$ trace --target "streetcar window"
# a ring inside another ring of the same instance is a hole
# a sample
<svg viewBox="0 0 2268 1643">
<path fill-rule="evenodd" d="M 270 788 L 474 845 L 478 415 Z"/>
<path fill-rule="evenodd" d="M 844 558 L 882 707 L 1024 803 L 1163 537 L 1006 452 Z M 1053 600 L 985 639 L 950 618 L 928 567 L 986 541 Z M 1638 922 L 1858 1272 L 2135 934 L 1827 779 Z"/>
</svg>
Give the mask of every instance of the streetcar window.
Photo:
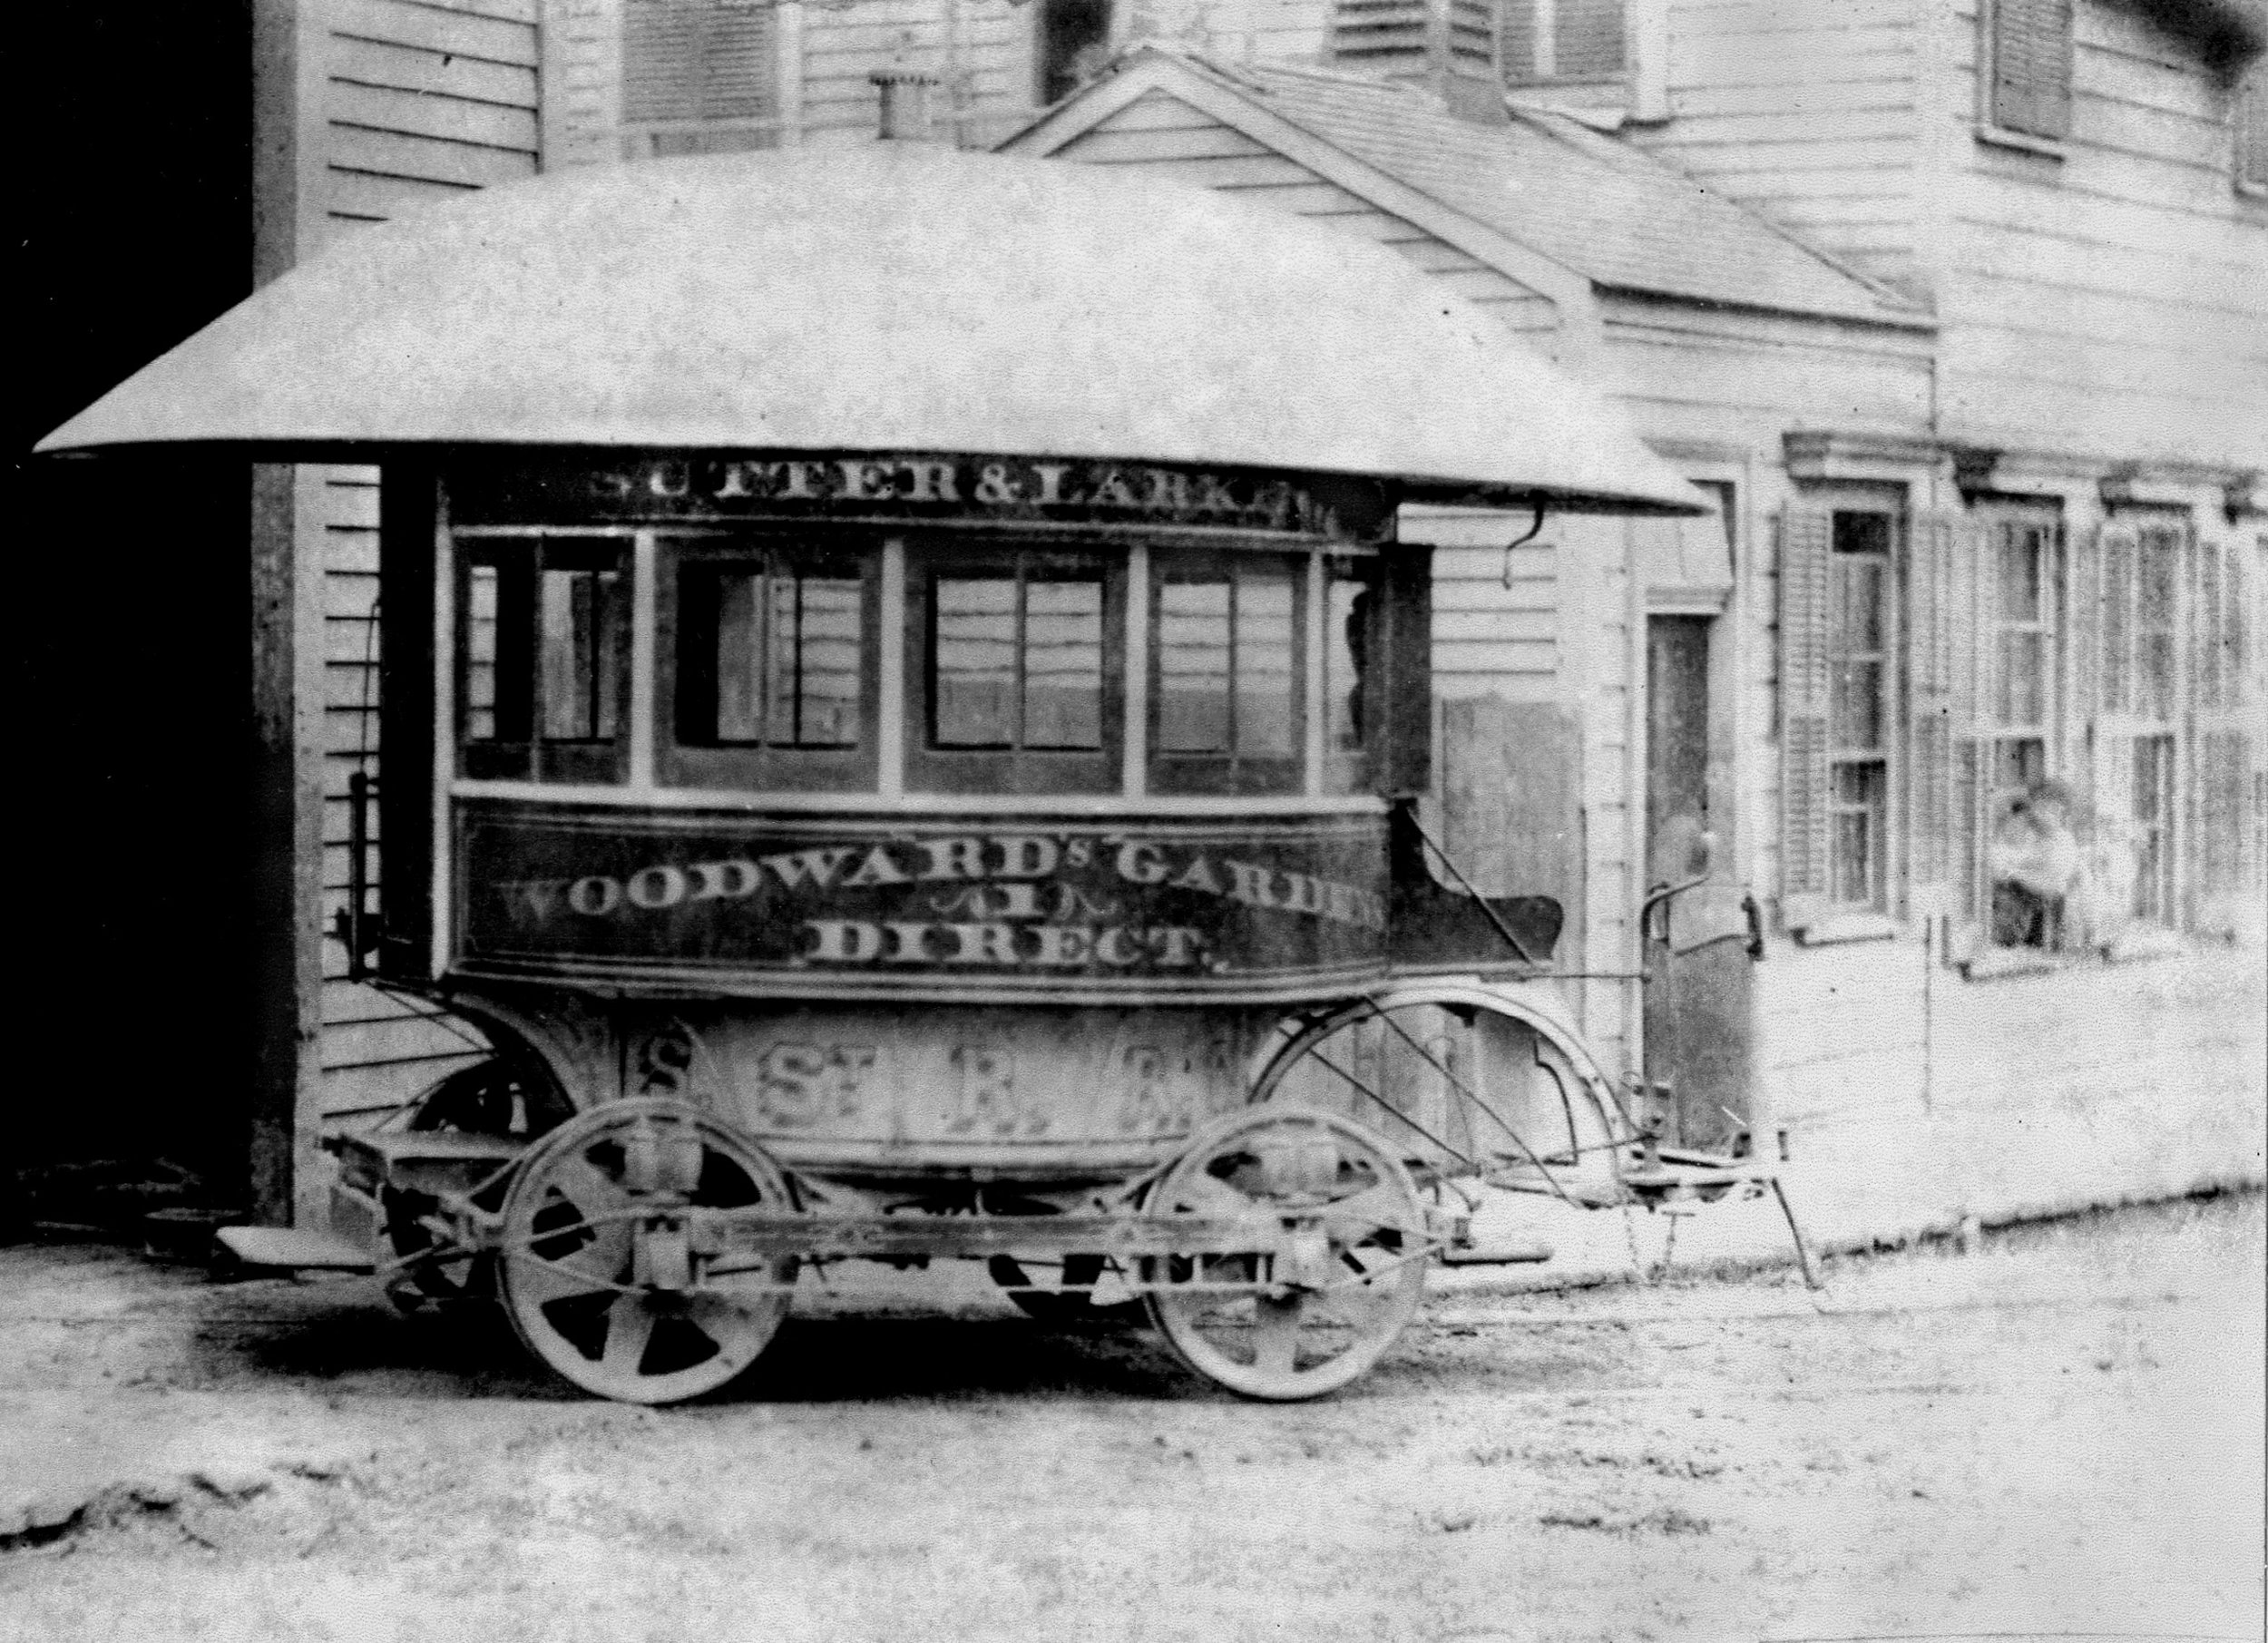
<svg viewBox="0 0 2268 1643">
<path fill-rule="evenodd" d="M 628 647 L 628 581 L 619 543 L 544 539 L 470 543 L 464 553 L 458 671 L 461 769 L 472 777 L 574 781 L 619 780 Z"/>
<path fill-rule="evenodd" d="M 946 577 L 935 582 L 934 743 L 941 748 L 1093 750 L 1102 747 L 1102 589 L 1099 579 Z"/>
<path fill-rule="evenodd" d="M 661 673 L 657 694 L 675 707 L 658 749 L 660 778 L 668 785 L 796 789 L 865 787 L 874 781 L 875 556 L 871 551 L 704 536 L 664 542 L 675 574 L 665 572 L 657 616 Z"/>
<path fill-rule="evenodd" d="M 1217 556 L 1206 562 L 1160 560 L 1153 597 L 1152 654 L 1151 785 L 1159 792 L 1296 792 L 1302 787 L 1304 577 L 1299 561 L 1257 557 L 1224 561 Z"/>
<path fill-rule="evenodd" d="M 917 678 L 919 746 L 909 750 L 909 772 L 917 781 L 955 791 L 991 790 L 1001 781 L 1013 784 L 1003 790 L 1107 791 L 1119 782 L 1112 757 L 1118 739 L 1117 570 L 1090 557 L 1032 549 L 968 562 L 925 563 L 916 597 L 923 660 Z"/>
<path fill-rule="evenodd" d="M 1323 670 L 1325 790 L 1338 795 L 1364 790 L 1368 782 L 1367 739 L 1371 714 L 1366 711 L 1367 698 L 1376 688 L 1365 676 L 1379 602 L 1374 578 L 1374 562 L 1331 558 L 1325 560 Z"/>
</svg>

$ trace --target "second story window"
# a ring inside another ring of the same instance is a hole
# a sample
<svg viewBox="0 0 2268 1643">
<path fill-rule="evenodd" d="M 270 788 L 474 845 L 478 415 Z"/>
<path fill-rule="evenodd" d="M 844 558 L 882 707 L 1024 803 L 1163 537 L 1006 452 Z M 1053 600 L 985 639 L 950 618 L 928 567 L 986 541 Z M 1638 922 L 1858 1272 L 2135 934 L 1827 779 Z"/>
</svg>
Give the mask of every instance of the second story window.
<svg viewBox="0 0 2268 1643">
<path fill-rule="evenodd" d="M 2249 73 L 2235 91 L 2234 102 L 2234 177 L 2239 191 L 2256 196 L 2268 197 L 2268 55 L 2254 62 Z"/>
<path fill-rule="evenodd" d="M 1098 73 L 1108 57 L 1110 23 L 1110 0 L 1042 0 L 1032 9 L 1035 37 L 1035 91 L 1038 103 L 1044 106 L 1062 100 Z"/>
<path fill-rule="evenodd" d="M 1541 81 L 1601 81 L 1618 79 L 1628 66 L 1624 0 L 1505 0 L 1501 30 L 1504 79 L 1514 83 Z"/>
<path fill-rule="evenodd" d="M 1988 126 L 2052 141 L 2070 134 L 2073 67 L 2073 0 L 1984 0 L 1980 55 L 1982 115 Z"/>
<path fill-rule="evenodd" d="M 774 146 L 778 139 L 775 6 L 736 0 L 621 0 L 621 119 L 631 158 L 751 150 Z"/>
</svg>

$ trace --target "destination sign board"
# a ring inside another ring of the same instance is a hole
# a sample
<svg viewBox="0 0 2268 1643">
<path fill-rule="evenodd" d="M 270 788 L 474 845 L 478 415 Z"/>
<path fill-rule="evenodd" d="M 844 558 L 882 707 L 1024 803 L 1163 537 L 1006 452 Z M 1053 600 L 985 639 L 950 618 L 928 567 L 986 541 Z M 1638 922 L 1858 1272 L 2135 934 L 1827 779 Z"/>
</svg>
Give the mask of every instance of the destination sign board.
<svg viewBox="0 0 2268 1643">
<path fill-rule="evenodd" d="M 595 464 L 508 457 L 463 463 L 448 475 L 451 518 L 464 524 L 733 520 L 766 517 L 1015 521 L 1257 532 L 1354 544 L 1379 541 L 1390 524 L 1393 511 L 1382 484 L 1337 475 L 1298 475 L 1159 465 L 922 453 L 748 453 L 660 454 Z"/>
<path fill-rule="evenodd" d="M 457 848 L 460 958 L 476 964 L 743 972 L 807 983 L 816 978 L 996 980 L 1118 990 L 1135 978 L 1201 983 L 1358 971 L 1381 961 L 1387 932 L 1383 820 L 1364 817 L 1190 824 L 982 824 L 965 817 L 912 823 L 894 818 L 686 818 L 641 813 L 540 810 L 483 800 L 461 817 Z"/>
</svg>

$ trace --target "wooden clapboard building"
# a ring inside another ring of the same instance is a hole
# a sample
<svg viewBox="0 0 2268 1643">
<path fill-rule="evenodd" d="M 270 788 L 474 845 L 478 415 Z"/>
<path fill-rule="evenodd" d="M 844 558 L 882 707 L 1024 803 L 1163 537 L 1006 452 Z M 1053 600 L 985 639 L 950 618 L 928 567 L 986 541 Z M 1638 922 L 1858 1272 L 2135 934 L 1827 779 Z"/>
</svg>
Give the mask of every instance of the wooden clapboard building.
<svg viewBox="0 0 2268 1643">
<path fill-rule="evenodd" d="M 1626 404 L 1648 440 L 1724 504 L 1706 527 L 1433 513 L 1403 524 L 1438 543 L 1436 817 L 1483 888 L 1543 890 L 1567 904 L 1572 999 L 1601 1054 L 1635 1067 L 1645 1035 L 1677 1032 L 1641 1007 L 1639 904 L 1706 830 L 1719 876 L 1759 896 L 1770 943 L 1744 1076 L 1796 1120 L 1945 1088 L 1952 1064 L 1980 1090 L 2056 1061 L 1998 1060 L 2001 1040 L 2103 1062 L 2122 973 L 2070 942 L 1996 953 L 1989 844 L 2010 798 L 2047 777 L 2074 787 L 2092 828 L 2133 863 L 2115 918 L 2123 953 L 2257 929 L 2263 853 L 2262 621 L 2268 551 L 2268 32 L 2253 0 L 267 0 L 253 8 L 253 263 L 264 278 L 362 224 L 545 169 L 875 138 L 885 92 L 901 133 L 1186 178 L 1384 242 Z M 375 490 L 367 470 L 307 467 L 265 476 L 255 520 L 261 757 L 294 775 L 280 809 L 307 872 L 263 899 L 253 937 L 292 956 L 262 1037 L 266 1162 L 255 1184 L 274 1209 L 318 1130 L 391 1107 L 472 1051 L 457 1030 L 349 982 L 329 925 L 351 883 L 347 780 L 383 770 L 374 730 Z M 2257 1012 L 2257 960 L 2241 957 L 2119 1059 L 2136 1075 L 2225 1035 L 2228 993 Z M 1559 748 L 1558 782 L 1507 781 L 1509 749 Z"/>
</svg>

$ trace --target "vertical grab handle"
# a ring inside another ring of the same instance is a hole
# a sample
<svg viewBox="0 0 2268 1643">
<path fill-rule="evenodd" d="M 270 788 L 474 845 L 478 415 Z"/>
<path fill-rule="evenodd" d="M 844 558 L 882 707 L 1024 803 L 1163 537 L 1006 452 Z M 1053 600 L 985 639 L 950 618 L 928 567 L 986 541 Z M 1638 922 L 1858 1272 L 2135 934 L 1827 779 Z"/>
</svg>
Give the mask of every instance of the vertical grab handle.
<svg viewBox="0 0 2268 1643">
<path fill-rule="evenodd" d="M 347 979 L 361 982 L 370 973 L 367 960 L 369 944 L 366 935 L 367 890 L 368 808 L 371 783 L 367 772 L 357 770 L 349 777 L 349 868 L 348 903 L 341 920 L 347 954 Z"/>
</svg>

